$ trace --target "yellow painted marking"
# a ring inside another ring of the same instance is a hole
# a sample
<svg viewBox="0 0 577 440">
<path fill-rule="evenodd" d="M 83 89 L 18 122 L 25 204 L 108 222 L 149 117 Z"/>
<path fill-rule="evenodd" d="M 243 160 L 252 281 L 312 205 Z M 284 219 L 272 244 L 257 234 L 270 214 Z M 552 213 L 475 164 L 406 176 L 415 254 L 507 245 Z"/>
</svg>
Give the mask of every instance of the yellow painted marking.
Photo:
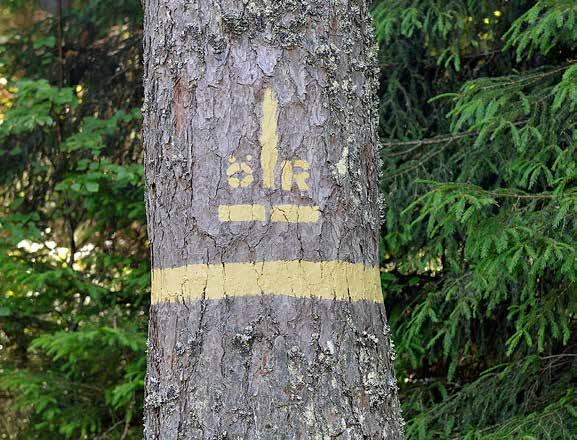
<svg viewBox="0 0 577 440">
<path fill-rule="evenodd" d="M 308 161 L 298 159 L 300 160 L 284 161 L 282 163 L 281 188 L 285 191 L 291 191 L 294 182 L 300 191 L 306 191 L 309 189 L 307 180 L 310 176 L 308 170 L 310 169 L 310 165 Z M 300 168 L 304 171 L 294 173 L 294 168 Z"/>
<path fill-rule="evenodd" d="M 196 264 L 175 268 L 153 269 L 152 274 L 152 303 L 173 302 L 182 300 L 213 299 L 266 295 L 282 295 L 300 298 L 318 298 L 331 300 L 354 301 L 368 300 L 378 303 L 383 303 L 380 281 L 379 267 L 367 266 L 361 263 L 352 263 L 340 261 L 324 261 L 320 262 L 302 261 L 269 261 L 253 263 Z"/>
<path fill-rule="evenodd" d="M 231 156 L 229 159 L 230 164 L 227 170 L 227 176 L 229 185 L 233 188 L 244 188 L 249 186 L 253 183 L 254 179 L 253 175 L 253 171 L 249 164 L 245 162 L 237 162 L 235 157 Z M 251 160 L 252 156 L 247 156 L 247 160 Z"/>
<path fill-rule="evenodd" d="M 255 221 L 259 221 L 264 222 L 266 219 L 266 210 L 264 205 L 256 204 L 238 204 L 236 205 L 220 205 L 218 208 L 218 214 L 220 222 L 232 222 Z"/>
<path fill-rule="evenodd" d="M 342 156 L 338 163 L 336 164 L 337 172 L 342 176 L 346 175 L 347 169 L 347 163 L 349 151 L 347 146 L 345 146 L 342 152 Z"/>
<path fill-rule="evenodd" d="M 270 222 L 301 223 L 316 223 L 320 218 L 320 212 L 318 206 L 304 206 L 285 204 L 276 205 L 269 208 L 259 204 L 244 204 L 240 205 L 221 205 L 218 209 L 218 217 L 221 222 L 234 222 L 267 221 L 267 212 L 270 208 Z M 260 163 L 262 171 L 262 188 L 276 189 L 275 177 L 277 165 L 279 159 L 277 125 L 278 113 L 278 103 L 271 88 L 266 88 L 263 96 L 261 130 L 259 140 L 261 147 Z M 301 191 L 308 191 L 308 184 L 310 165 L 308 161 L 300 159 L 284 160 L 281 165 L 281 189 L 285 191 L 291 191 L 295 185 Z M 253 159 L 251 155 L 246 155 L 246 161 L 238 161 L 235 156 L 228 157 L 229 165 L 226 171 L 227 180 L 230 187 L 235 189 L 250 187 L 254 182 L 253 169 L 248 162 Z"/>
<path fill-rule="evenodd" d="M 276 205 L 272 207 L 271 220 L 273 222 L 303 223 L 314 223 L 318 221 L 320 217 L 320 212 L 318 206 L 285 205 Z"/>
<path fill-rule="evenodd" d="M 259 140 L 262 148 L 260 160 L 263 177 L 263 188 L 275 189 L 275 170 L 278 159 L 277 112 L 278 104 L 274 96 L 271 88 L 266 88 L 262 104 L 262 111 L 261 132 Z"/>
</svg>

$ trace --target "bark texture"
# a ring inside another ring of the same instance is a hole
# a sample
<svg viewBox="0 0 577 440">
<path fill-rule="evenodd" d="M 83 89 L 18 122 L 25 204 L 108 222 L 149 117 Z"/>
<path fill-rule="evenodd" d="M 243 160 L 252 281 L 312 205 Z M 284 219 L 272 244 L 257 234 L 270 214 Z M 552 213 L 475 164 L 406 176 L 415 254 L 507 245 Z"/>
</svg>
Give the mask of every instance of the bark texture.
<svg viewBox="0 0 577 440">
<path fill-rule="evenodd" d="M 378 175 L 375 46 L 365 0 L 145 0 L 145 70 L 144 137 L 146 157 L 147 203 L 153 270 L 170 278 L 172 268 L 200 265 L 215 266 L 231 263 L 343 261 L 378 268 Z M 183 286 L 181 297 L 162 298 L 162 285 L 153 300 L 150 317 L 145 412 L 145 438 L 158 439 L 402 439 L 402 423 L 392 362 L 394 355 L 382 302 L 316 295 L 313 279 L 306 295 L 282 295 L 268 287 L 256 295 L 210 297 L 207 288 L 194 292 L 185 289 L 186 277 L 172 282 Z"/>
</svg>

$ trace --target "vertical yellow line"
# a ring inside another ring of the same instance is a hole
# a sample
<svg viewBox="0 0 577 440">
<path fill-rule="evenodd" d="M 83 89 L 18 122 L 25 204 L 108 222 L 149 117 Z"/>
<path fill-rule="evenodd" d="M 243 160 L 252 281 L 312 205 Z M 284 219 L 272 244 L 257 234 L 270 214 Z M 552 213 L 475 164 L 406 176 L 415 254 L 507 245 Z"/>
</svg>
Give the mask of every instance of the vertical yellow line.
<svg viewBox="0 0 577 440">
<path fill-rule="evenodd" d="M 262 111 L 261 132 L 259 140 L 261 145 L 261 153 L 260 160 L 263 177 L 263 187 L 272 189 L 275 188 L 275 170 L 278 159 L 278 151 L 277 146 L 278 142 L 277 131 L 277 109 L 278 105 L 271 88 L 265 90 L 262 106 Z"/>
</svg>

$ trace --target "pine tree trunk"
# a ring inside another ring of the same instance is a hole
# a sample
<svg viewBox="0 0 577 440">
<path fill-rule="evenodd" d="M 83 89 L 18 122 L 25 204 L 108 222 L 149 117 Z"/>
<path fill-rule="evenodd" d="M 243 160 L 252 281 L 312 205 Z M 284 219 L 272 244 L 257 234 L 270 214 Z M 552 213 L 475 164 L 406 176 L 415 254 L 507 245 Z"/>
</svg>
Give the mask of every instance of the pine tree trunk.
<svg viewBox="0 0 577 440">
<path fill-rule="evenodd" d="M 145 0 L 145 85 L 144 130 L 147 203 L 153 270 L 146 387 L 145 434 L 146 439 L 402 439 L 402 424 L 392 363 L 394 356 L 382 301 L 378 263 L 379 223 L 375 47 L 365 0 Z"/>
</svg>

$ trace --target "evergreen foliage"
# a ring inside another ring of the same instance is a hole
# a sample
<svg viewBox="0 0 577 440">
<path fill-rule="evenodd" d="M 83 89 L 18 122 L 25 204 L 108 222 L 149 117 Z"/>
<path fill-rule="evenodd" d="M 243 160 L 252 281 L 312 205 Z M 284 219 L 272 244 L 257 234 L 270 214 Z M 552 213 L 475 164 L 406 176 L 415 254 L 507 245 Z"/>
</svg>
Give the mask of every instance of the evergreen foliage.
<svg viewBox="0 0 577 440">
<path fill-rule="evenodd" d="M 146 338 L 146 313 L 149 301 L 149 269 L 143 197 L 142 149 L 139 137 L 141 120 L 140 4 L 136 1 L 119 3 L 115 1 L 91 0 L 63 10 L 61 41 L 59 35 L 60 17 L 38 9 L 31 20 L 32 2 L 20 1 L 9 10 L 0 7 L 0 12 L 11 20 L 0 31 L 4 40 L 0 52 L 0 77 L 5 78 L 1 91 L 0 158 L 0 356 L 0 432 L 4 438 L 41 439 L 89 438 L 124 439 L 141 437 Z"/>
<path fill-rule="evenodd" d="M 577 6 L 573 1 L 448 2 L 408 1 L 381 1 L 375 8 L 376 29 L 381 45 L 383 84 L 381 131 L 383 139 L 385 218 L 382 237 L 385 295 L 399 355 L 398 369 L 407 424 L 407 438 L 570 438 L 577 430 L 577 344 L 575 316 L 577 298 L 576 219 L 577 76 L 575 26 Z"/>
<path fill-rule="evenodd" d="M 381 53 L 381 124 L 384 208 L 382 236 L 382 276 L 387 308 L 397 350 L 397 370 L 409 439 L 460 438 L 466 439 L 571 438 L 577 430 L 576 237 L 577 188 L 577 4 L 573 1 L 376 0 L 372 5 Z M 0 7 L 0 434 L 11 439 L 140 439 L 150 278 L 145 226 L 140 128 L 141 82 L 141 8 L 139 0 L 76 0 L 59 15 L 36 8 L 30 0 L 11 0 Z"/>
</svg>

